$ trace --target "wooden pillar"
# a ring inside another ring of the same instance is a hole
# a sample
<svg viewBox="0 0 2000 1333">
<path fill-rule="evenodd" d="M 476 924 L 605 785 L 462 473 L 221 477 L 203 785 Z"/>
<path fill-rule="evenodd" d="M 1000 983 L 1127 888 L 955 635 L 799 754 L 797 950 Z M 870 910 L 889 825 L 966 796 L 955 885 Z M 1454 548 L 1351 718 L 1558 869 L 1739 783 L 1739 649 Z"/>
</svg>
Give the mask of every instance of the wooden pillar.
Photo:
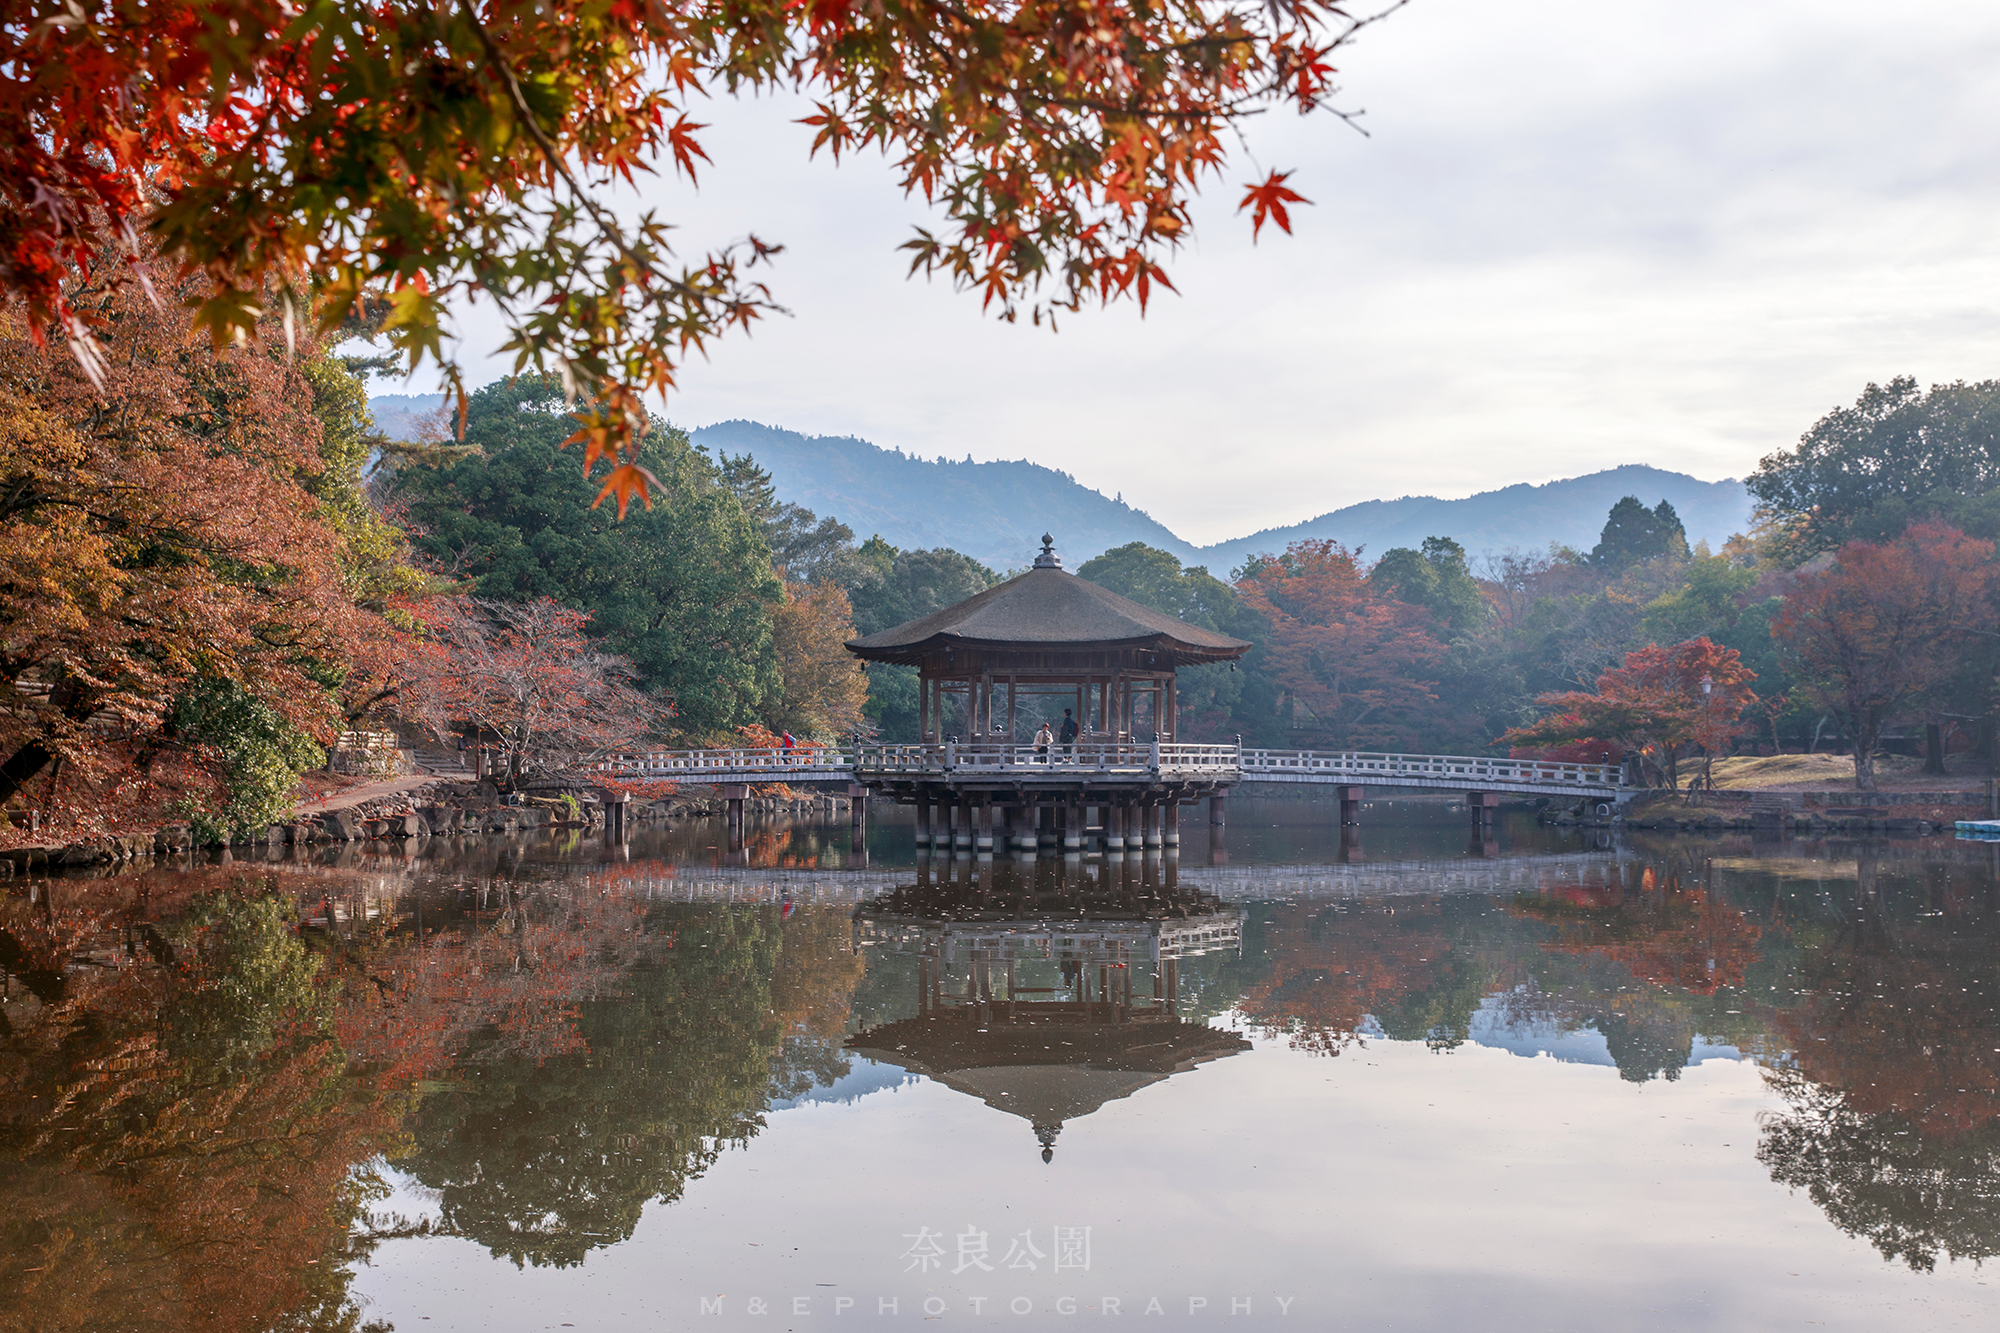
<svg viewBox="0 0 2000 1333">
<path fill-rule="evenodd" d="M 1226 824 L 1226 813 L 1228 792 L 1227 788 L 1217 789 L 1211 796 L 1209 803 L 1209 822 L 1212 827 L 1219 828 Z"/>
<path fill-rule="evenodd" d="M 1018 687 L 1018 676 L 1009 674 L 1008 685 L 1009 694 L 1006 715 L 1006 731 L 1010 741 L 1015 740 L 1016 711 Z"/>
<path fill-rule="evenodd" d="M 850 819 L 852 832 L 857 839 L 864 835 L 869 788 L 858 784 L 848 784 L 848 795 L 850 802 Z"/>
<path fill-rule="evenodd" d="M 1180 841 L 1180 803 L 1178 799 L 1169 799 L 1164 808 L 1163 846 L 1170 848 L 1178 848 Z"/>
<path fill-rule="evenodd" d="M 977 825 L 975 836 L 975 851 L 989 853 L 993 850 L 993 806 L 989 798 L 980 798 L 975 806 Z"/>
<path fill-rule="evenodd" d="M 915 803 L 916 815 L 916 844 L 919 850 L 929 849 L 931 841 L 932 802 L 928 796 L 919 796 Z"/>
<path fill-rule="evenodd" d="M 1084 815 L 1082 803 L 1072 798 L 1066 802 L 1064 809 L 1064 821 L 1062 845 L 1065 852 L 1081 852 L 1083 843 Z"/>
<path fill-rule="evenodd" d="M 1143 806 L 1145 826 L 1144 846 L 1148 849 L 1162 848 L 1164 844 L 1164 816 L 1166 801 L 1159 799 L 1151 799 Z"/>
<path fill-rule="evenodd" d="M 1475 792 L 1467 793 L 1467 804 L 1473 823 L 1484 826 L 1494 824 L 1501 795 L 1497 792 Z"/>
<path fill-rule="evenodd" d="M 962 797 L 953 799 L 951 810 L 953 825 L 952 845 L 955 849 L 970 850 L 973 844 L 971 821 L 972 810 Z"/>
<path fill-rule="evenodd" d="M 1343 785 L 1336 788 L 1340 806 L 1340 822 L 1343 826 L 1358 824 L 1360 807 L 1366 790 L 1360 786 L 1347 786 Z"/>
<path fill-rule="evenodd" d="M 1115 798 L 1106 803 L 1103 808 L 1105 849 L 1111 853 L 1121 853 L 1124 848 L 1124 805 Z"/>
</svg>

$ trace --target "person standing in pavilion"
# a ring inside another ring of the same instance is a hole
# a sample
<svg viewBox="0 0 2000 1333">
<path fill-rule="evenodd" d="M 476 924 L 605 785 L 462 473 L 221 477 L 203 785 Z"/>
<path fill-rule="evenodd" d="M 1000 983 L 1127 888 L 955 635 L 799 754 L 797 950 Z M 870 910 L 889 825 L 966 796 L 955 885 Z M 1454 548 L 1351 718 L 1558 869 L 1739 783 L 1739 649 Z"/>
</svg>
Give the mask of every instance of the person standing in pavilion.
<svg viewBox="0 0 2000 1333">
<path fill-rule="evenodd" d="M 1074 758 L 1075 744 L 1079 734 L 1079 728 L 1071 709 L 1065 708 L 1060 728 L 1059 736 L 1065 758 Z"/>
</svg>

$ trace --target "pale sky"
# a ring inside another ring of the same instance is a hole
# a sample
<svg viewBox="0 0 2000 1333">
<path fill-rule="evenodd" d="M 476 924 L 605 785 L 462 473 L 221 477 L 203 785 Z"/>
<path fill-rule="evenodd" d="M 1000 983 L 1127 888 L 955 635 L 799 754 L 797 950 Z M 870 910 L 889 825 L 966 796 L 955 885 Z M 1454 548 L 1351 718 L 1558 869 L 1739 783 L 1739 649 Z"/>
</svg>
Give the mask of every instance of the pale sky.
<svg viewBox="0 0 2000 1333">
<path fill-rule="evenodd" d="M 904 276 L 898 246 L 927 212 L 902 198 L 878 158 L 809 163 L 796 101 L 719 101 L 697 110 L 711 157 L 700 191 L 657 183 L 647 197 L 684 220 L 690 249 L 754 232 L 787 248 L 769 280 L 790 311 L 688 368 L 666 415 L 687 427 L 741 417 L 812 434 L 849 434 L 925 456 L 1032 459 L 1143 508 L 1188 540 L 1206 544 L 1375 497 L 1458 495 L 1640 462 L 1714 479 L 1741 475 L 1872 381 L 1907 372 L 1926 382 L 2000 377 L 2000 6 L 1965 0 L 1908 0 L 1890 7 L 1847 0 L 1417 0 L 1344 54 L 1342 106 L 1366 109 L 1367 139 L 1326 117 L 1273 116 L 1250 130 L 1251 150 L 1316 203 L 1253 248 L 1247 216 L 1231 211 L 1257 166 L 1240 157 L 1198 206 L 1196 240 L 1168 267 L 1183 296 L 1161 295 L 1143 321 L 1133 309 L 1071 317 L 1058 335 L 981 316 L 977 298 Z M 480 380 L 505 369 L 476 355 L 499 340 L 472 310 L 462 326 Z"/>
</svg>

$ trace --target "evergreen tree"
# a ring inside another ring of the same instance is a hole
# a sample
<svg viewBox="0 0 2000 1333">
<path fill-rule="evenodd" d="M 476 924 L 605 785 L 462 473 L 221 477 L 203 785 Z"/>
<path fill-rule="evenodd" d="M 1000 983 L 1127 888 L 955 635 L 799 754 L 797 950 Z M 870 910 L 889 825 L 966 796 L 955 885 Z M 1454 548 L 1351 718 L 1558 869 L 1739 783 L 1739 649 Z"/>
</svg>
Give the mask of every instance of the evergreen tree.
<svg viewBox="0 0 2000 1333">
<path fill-rule="evenodd" d="M 1688 547 L 1683 526 L 1671 504 L 1663 498 L 1655 509 L 1647 510 L 1634 495 L 1620 498 L 1610 511 L 1599 542 L 1588 557 L 1590 565 L 1614 575 L 1641 563 L 1663 556 L 1686 558 Z"/>
<path fill-rule="evenodd" d="M 782 692 L 769 615 L 781 592 L 765 539 L 721 466 L 692 446 L 684 432 L 657 422 L 647 438 L 642 460 L 660 481 L 650 509 L 636 505 L 620 523 L 609 505 L 590 509 L 598 484 L 583 478 L 562 443 L 576 427 L 555 377 L 524 376 L 488 385 L 471 396 L 465 437 L 482 452 L 441 466 L 407 466 L 398 479 L 418 547 L 442 566 L 472 576 L 479 596 L 521 601 L 547 596 L 592 614 L 591 628 L 632 661 L 647 688 L 672 694 L 683 732 L 714 735 L 757 720 Z"/>
</svg>

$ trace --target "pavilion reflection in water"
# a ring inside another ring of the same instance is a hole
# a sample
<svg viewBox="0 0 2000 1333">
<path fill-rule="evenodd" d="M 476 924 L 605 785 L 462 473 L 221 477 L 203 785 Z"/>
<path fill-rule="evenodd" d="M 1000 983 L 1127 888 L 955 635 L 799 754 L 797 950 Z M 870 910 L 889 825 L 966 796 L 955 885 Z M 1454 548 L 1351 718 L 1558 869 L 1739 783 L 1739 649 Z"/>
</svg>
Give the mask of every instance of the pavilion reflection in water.
<svg viewBox="0 0 2000 1333">
<path fill-rule="evenodd" d="M 915 1014 L 859 1032 L 846 1045 L 861 1056 L 910 1070 L 1031 1122 L 1046 1163 L 1064 1124 L 1195 1066 L 1250 1048 L 1245 1038 L 1182 1015 L 1182 963 L 1200 954 L 1241 952 L 1243 912 L 1208 894 L 1177 887 L 1173 865 L 1148 856 L 1142 866 L 1076 866 L 1052 858 L 1016 867 L 985 862 L 919 880 L 861 906 L 855 913 L 856 944 L 872 952 L 914 956 Z"/>
</svg>

